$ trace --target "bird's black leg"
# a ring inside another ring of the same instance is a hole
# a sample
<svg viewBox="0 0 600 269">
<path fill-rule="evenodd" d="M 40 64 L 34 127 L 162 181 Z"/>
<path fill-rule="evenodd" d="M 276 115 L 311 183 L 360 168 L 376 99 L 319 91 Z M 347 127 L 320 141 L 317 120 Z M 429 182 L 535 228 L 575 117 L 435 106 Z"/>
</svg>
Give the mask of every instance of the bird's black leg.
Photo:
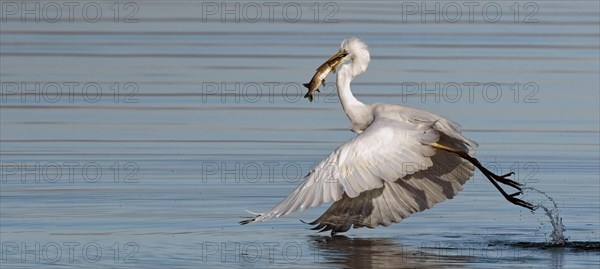
<svg viewBox="0 0 600 269">
<path fill-rule="evenodd" d="M 497 181 L 521 191 L 521 184 L 506 177 L 513 175 L 515 174 L 512 172 L 509 173 L 501 176 L 497 175 L 490 171 L 482 165 L 481 164 L 476 158 L 472 157 L 465 152 L 458 152 L 457 154 L 463 158 L 463 159 L 467 160 L 477 167 L 488 179 Z"/>
<path fill-rule="evenodd" d="M 454 153 L 458 155 L 462 158 L 470 162 L 481 171 L 484 175 L 508 201 L 516 205 L 524 207 L 534 211 L 534 206 L 529 203 L 515 197 L 522 193 L 521 184 L 506 177 L 513 175 L 513 172 L 500 176 L 493 173 L 483 166 L 476 158 L 472 157 L 466 152 L 453 149 L 436 143 L 432 144 L 432 146 L 439 149 Z M 512 187 L 520 191 L 509 195 L 503 190 L 497 182 L 499 182 Z"/>
</svg>

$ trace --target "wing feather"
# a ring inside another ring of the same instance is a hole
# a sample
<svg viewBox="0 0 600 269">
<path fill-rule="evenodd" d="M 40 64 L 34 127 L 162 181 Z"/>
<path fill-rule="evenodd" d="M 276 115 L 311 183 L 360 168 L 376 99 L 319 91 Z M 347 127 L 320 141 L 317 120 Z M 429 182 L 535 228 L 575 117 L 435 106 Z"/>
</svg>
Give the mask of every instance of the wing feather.
<svg viewBox="0 0 600 269">
<path fill-rule="evenodd" d="M 435 204 L 454 197 L 463 188 L 463 184 L 472 176 L 474 167 L 468 162 L 453 154 L 439 150 L 432 158 L 436 164 L 441 163 L 445 165 L 432 167 L 399 179 L 395 182 L 385 182 L 383 188 L 367 191 L 354 198 L 346 196 L 336 202 L 321 216 L 310 224 L 318 224 L 334 233 L 347 231 L 352 225 L 356 228 L 365 226 L 372 228 L 379 226 L 388 226 L 392 223 L 398 223 L 412 214 L 433 207 Z M 368 209 L 359 211 L 353 208 Z"/>
<path fill-rule="evenodd" d="M 363 192 L 383 187 L 385 182 L 393 182 L 420 169 L 429 167 L 433 164 L 430 159 L 431 153 L 427 144 L 437 141 L 439 137 L 437 131 L 427 124 L 416 124 L 379 117 L 364 132 L 339 147 L 324 160 L 317 165 L 314 170 L 306 176 L 301 184 L 286 198 L 271 210 L 256 217 L 249 221 L 263 221 L 275 217 L 279 217 L 297 210 L 302 210 L 325 203 L 340 200 L 344 194 L 351 198 L 357 197 Z"/>
<path fill-rule="evenodd" d="M 387 226 L 395 222 L 399 222 L 414 213 L 430 208 L 435 204 L 450 198 L 463 188 L 463 184 L 472 176 L 474 168 L 471 164 L 454 154 L 438 150 L 428 145 L 435 142 L 474 154 L 472 147 L 478 146 L 475 142 L 463 136 L 457 124 L 431 113 L 413 108 L 387 105 L 373 105 L 374 120 L 369 127 L 359 135 L 339 147 L 315 167 L 292 193 L 272 209 L 251 219 L 241 222 L 243 224 L 277 218 L 292 212 L 305 209 L 334 201 L 333 205 L 321 216 L 310 224 L 318 224 L 314 229 L 331 230 L 335 232 L 343 232 L 352 227 L 375 227 L 379 225 Z"/>
</svg>

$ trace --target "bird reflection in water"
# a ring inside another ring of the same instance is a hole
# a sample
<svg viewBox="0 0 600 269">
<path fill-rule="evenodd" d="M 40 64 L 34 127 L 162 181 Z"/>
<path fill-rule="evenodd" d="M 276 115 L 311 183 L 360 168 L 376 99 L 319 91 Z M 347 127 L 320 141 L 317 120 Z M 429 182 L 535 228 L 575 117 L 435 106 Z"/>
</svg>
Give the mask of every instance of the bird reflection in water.
<svg viewBox="0 0 600 269">
<path fill-rule="evenodd" d="M 403 244 L 389 238 L 351 238 L 341 235 L 337 235 L 332 237 L 324 236 L 309 236 L 309 243 L 318 253 L 319 262 L 338 264 L 343 265 L 344 268 L 359 268 L 363 269 L 370 268 L 452 268 L 462 267 L 461 265 L 473 261 L 473 257 L 460 254 L 460 251 L 454 252 L 437 251 L 432 247 L 423 248 L 422 246 L 409 244 Z"/>
</svg>

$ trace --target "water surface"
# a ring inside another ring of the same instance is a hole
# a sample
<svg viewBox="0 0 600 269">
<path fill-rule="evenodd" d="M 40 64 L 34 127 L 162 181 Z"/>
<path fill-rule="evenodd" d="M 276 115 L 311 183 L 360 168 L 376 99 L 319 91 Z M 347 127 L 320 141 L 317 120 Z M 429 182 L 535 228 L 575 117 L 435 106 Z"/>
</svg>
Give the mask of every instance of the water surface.
<svg viewBox="0 0 600 269">
<path fill-rule="evenodd" d="M 308 81 L 315 67 L 338 50 L 340 40 L 357 35 L 368 43 L 372 58 L 370 68 L 353 83 L 353 90 L 361 101 L 404 104 L 429 110 L 461 123 L 467 136 L 479 142 L 478 157 L 496 173 L 516 172 L 515 180 L 545 192 L 557 202 L 570 242 L 600 242 L 599 26 L 597 1 L 569 1 L 533 2 L 527 7 L 508 1 L 497 2 L 504 13 L 496 23 L 476 12 L 471 22 L 466 13 L 456 22 L 447 21 L 451 13 L 440 13 L 440 22 L 419 12 L 411 16 L 400 2 L 286 2 L 274 11 L 298 5 L 303 14 L 297 18 L 275 12 L 271 23 L 264 14 L 256 23 L 249 21 L 254 3 L 267 15 L 264 2 L 236 2 L 251 13 L 234 16 L 202 9 L 212 2 L 181 1 L 147 1 L 128 6 L 93 1 L 104 11 L 96 23 L 76 13 L 72 23 L 64 15 L 59 22 L 49 22 L 53 8 L 37 22 L 2 13 L 0 52 L 2 91 L 0 140 L 2 169 L 0 215 L 3 264 L 11 268 L 158 267 L 299 268 L 466 267 L 589 268 L 600 264 L 600 251 L 594 249 L 528 247 L 548 241 L 552 228 L 543 212 L 534 214 L 506 202 L 480 173 L 476 173 L 457 197 L 386 228 L 352 230 L 339 238 L 315 233 L 298 220 L 312 221 L 325 210 L 324 206 L 265 223 L 240 226 L 237 222 L 250 214 L 242 210 L 265 211 L 286 196 L 312 167 L 343 142 L 353 137 L 335 94 L 334 75 L 312 104 L 304 99 L 302 84 Z M 521 10 L 515 23 L 514 9 Z M 114 8 L 121 10 L 115 21 Z"/>
</svg>

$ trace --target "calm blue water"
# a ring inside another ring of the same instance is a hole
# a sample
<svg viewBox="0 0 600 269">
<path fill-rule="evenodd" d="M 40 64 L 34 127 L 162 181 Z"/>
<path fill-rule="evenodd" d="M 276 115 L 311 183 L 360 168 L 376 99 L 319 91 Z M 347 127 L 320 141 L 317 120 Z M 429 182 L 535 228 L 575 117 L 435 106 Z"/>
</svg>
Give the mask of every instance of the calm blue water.
<svg viewBox="0 0 600 269">
<path fill-rule="evenodd" d="M 570 242 L 600 242 L 600 84 L 599 4 L 594 1 L 473 2 L 473 14 L 469 15 L 467 2 L 224 2 L 166 1 L 122 2 L 85 1 L 77 2 L 43 1 L 3 2 L 0 27 L 1 137 L 0 227 L 2 268 L 147 267 L 303 268 L 466 267 L 589 268 L 600 264 L 599 249 L 522 247 L 522 243 L 548 242 L 552 228 L 543 212 L 531 213 L 508 203 L 478 172 L 457 197 L 386 228 L 350 230 L 344 238 L 315 233 L 298 220 L 313 221 L 328 205 L 264 223 L 241 226 L 236 223 L 249 215 L 243 209 L 264 212 L 287 195 L 310 169 L 338 146 L 353 137 L 335 94 L 334 74 L 312 104 L 302 98 L 306 90 L 301 85 L 309 80 L 315 68 L 337 50 L 342 39 L 356 35 L 369 44 L 372 60 L 368 70 L 353 83 L 353 90 L 364 103 L 384 102 L 408 105 L 429 110 L 461 123 L 467 136 L 479 142 L 478 157 L 496 173 L 516 172 L 515 180 L 545 192 L 557 202 Z M 532 201 L 544 201 L 535 193 L 525 196 Z"/>
</svg>

